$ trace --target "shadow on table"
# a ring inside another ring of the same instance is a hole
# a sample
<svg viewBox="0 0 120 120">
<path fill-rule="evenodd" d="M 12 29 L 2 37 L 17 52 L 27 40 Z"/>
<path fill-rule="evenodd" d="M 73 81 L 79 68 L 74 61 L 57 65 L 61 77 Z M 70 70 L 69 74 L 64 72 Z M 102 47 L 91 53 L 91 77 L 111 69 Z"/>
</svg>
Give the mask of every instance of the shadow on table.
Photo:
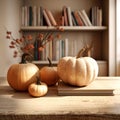
<svg viewBox="0 0 120 120">
<path fill-rule="evenodd" d="M 35 97 L 29 96 L 31 95 L 27 92 L 29 91 L 22 92 L 16 91 L 13 89 L 8 85 L 3 85 L 1 86 L 0 87 L 0 95 L 7 95 L 14 98 L 19 99 L 28 99 L 37 98 Z M 52 86 L 54 87 L 48 87 L 48 93 L 44 96 L 42 97 L 56 97 L 57 95 L 57 86 Z M 41 97 L 36 97 L 39 98 Z"/>
</svg>

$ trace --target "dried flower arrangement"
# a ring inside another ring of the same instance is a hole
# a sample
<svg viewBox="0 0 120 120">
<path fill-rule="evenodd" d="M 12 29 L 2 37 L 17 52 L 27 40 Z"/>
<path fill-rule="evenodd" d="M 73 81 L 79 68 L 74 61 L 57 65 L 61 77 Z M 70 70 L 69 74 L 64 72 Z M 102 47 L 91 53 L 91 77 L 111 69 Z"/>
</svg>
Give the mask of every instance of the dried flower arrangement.
<svg viewBox="0 0 120 120">
<path fill-rule="evenodd" d="M 40 44 L 38 48 L 38 51 L 42 51 L 46 46 L 47 43 L 55 39 L 56 38 L 60 39 L 59 38 L 61 37 L 60 34 L 56 34 L 56 32 L 52 31 L 49 32 L 49 31 L 45 33 L 38 33 L 35 39 L 34 41 L 34 39 L 32 35 L 30 34 L 24 35 L 23 34 L 21 38 L 14 38 L 14 36 L 13 36 L 11 31 L 7 31 L 6 34 L 6 38 L 11 41 L 10 42 L 9 48 L 14 49 L 13 56 L 15 58 L 19 56 L 21 57 L 22 54 L 26 53 L 31 55 L 32 57 L 33 55 L 34 47 L 35 40 L 39 40 L 40 40 Z M 63 31 L 63 29 L 62 28 L 58 28 L 59 31 Z"/>
</svg>

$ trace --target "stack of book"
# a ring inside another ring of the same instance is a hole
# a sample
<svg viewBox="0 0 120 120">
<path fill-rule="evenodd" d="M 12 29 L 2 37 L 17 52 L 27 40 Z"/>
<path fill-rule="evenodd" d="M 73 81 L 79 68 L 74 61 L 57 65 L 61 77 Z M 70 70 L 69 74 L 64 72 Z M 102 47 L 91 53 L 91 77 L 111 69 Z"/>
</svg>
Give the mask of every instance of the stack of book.
<svg viewBox="0 0 120 120">
<path fill-rule="evenodd" d="M 44 8 L 40 6 L 41 7 L 31 6 L 23 6 L 22 9 L 22 26 L 46 26 L 44 25 L 51 26 L 56 26 L 57 24 L 57 23 L 51 11 L 47 9 L 44 9 Z"/>
<path fill-rule="evenodd" d="M 85 10 L 79 10 L 71 11 L 71 8 L 67 6 L 64 6 L 62 12 L 62 26 L 92 26 L 92 24 Z"/>
<path fill-rule="evenodd" d="M 90 13 L 90 18 L 88 15 L 85 9 L 81 10 L 71 10 L 71 7 L 67 6 L 63 6 L 61 13 L 63 15 L 59 17 L 61 18 L 60 23 L 57 23 L 57 21 L 54 16 L 52 12 L 51 11 L 47 9 L 42 7 L 41 5 L 40 7 L 34 6 L 23 6 L 22 9 L 22 26 L 58 26 L 56 25 L 63 26 L 93 26 L 91 25 L 97 26 L 101 26 L 102 24 L 102 9 L 100 7 L 96 6 L 91 8 Z"/>
<path fill-rule="evenodd" d="M 37 41 L 36 39 L 34 46 L 35 46 L 34 53 L 34 60 L 46 61 L 47 60 L 47 56 L 48 57 L 52 60 L 56 61 L 65 56 L 68 56 L 68 45 L 69 47 L 68 43 L 68 39 L 64 39 L 66 40 L 55 40 L 48 42 L 43 50 L 44 51 L 40 51 L 38 50 L 39 46 L 39 40 Z"/>
<path fill-rule="evenodd" d="M 99 6 L 95 6 L 93 7 L 92 7 L 90 11 L 92 24 L 95 26 L 102 26 L 102 8 L 98 7 Z"/>
</svg>

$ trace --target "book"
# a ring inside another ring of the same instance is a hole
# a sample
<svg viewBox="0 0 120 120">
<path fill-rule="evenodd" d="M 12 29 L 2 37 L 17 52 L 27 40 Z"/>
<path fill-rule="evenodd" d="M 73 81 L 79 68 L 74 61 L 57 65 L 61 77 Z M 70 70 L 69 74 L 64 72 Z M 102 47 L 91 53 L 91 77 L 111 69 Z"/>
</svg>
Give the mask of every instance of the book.
<svg viewBox="0 0 120 120">
<path fill-rule="evenodd" d="M 63 15 L 61 18 L 61 24 L 59 25 L 64 26 L 65 24 L 65 19 Z"/>
<path fill-rule="evenodd" d="M 92 7 L 90 10 L 90 19 L 92 23 L 92 25 L 95 25 L 95 17 L 94 17 L 95 15 L 94 11 L 95 7 Z"/>
<path fill-rule="evenodd" d="M 52 25 L 47 14 L 45 9 L 43 9 L 43 15 L 48 26 L 52 26 Z"/>
<path fill-rule="evenodd" d="M 52 46 L 52 41 L 50 41 L 49 44 L 49 57 L 52 61 L 53 57 L 52 59 L 52 51 L 53 53 L 52 49 L 53 51 Z"/>
<path fill-rule="evenodd" d="M 73 11 L 73 14 L 75 18 L 78 25 L 79 26 L 84 26 L 84 25 L 78 13 L 78 11 Z"/>
<path fill-rule="evenodd" d="M 80 12 L 82 11 L 78 11 L 78 13 L 85 26 L 89 26 L 86 20 L 85 19 L 84 15 Z"/>
<path fill-rule="evenodd" d="M 40 26 L 41 24 L 40 25 L 41 21 L 41 16 L 40 5 L 37 9 L 37 26 Z"/>
<path fill-rule="evenodd" d="M 57 26 L 57 23 L 51 11 L 47 9 L 46 8 L 46 12 L 52 25 L 55 26 Z"/>
<path fill-rule="evenodd" d="M 67 37 L 64 41 L 65 43 L 64 48 L 65 46 L 64 50 L 65 49 L 64 53 L 65 51 L 64 56 L 68 56 L 69 51 L 68 47 L 69 47 L 68 41 L 69 42 Z"/>
<path fill-rule="evenodd" d="M 92 26 L 92 24 L 85 10 L 82 10 L 80 11 L 83 16 L 83 17 L 86 22 L 88 26 Z"/>
<path fill-rule="evenodd" d="M 38 50 L 38 40 L 35 40 L 34 45 L 34 60 L 38 60 L 38 53 L 39 55 Z"/>
<path fill-rule="evenodd" d="M 49 58 L 49 42 L 48 42 L 45 47 L 45 54 L 44 52 L 45 56 L 45 59 L 46 61 L 48 56 Z"/>
<path fill-rule="evenodd" d="M 56 46 L 55 48 L 56 45 L 56 41 L 54 40 L 52 40 L 52 60 L 56 60 Z"/>
<path fill-rule="evenodd" d="M 64 40 L 59 40 L 59 59 L 62 58 L 62 52 L 64 49 L 62 45 L 62 41 Z"/>
<path fill-rule="evenodd" d="M 28 6 L 30 7 L 27 7 L 28 11 L 27 15 L 28 13 L 28 25 L 31 26 L 33 25 L 33 10 L 32 6 Z"/>
<path fill-rule="evenodd" d="M 77 22 L 74 16 L 73 12 L 71 12 L 72 19 L 73 25 L 74 26 L 78 26 Z"/>
<path fill-rule="evenodd" d="M 64 82 L 60 81 L 58 85 L 58 95 L 70 95 L 74 96 L 74 95 L 78 96 L 76 95 L 81 96 L 96 96 L 94 95 L 98 96 L 102 96 L 100 95 L 104 96 L 104 95 L 106 96 L 118 94 L 120 93 L 120 79 L 116 77 L 97 77 L 94 81 L 87 86 L 83 87 L 77 87 L 66 84 Z"/>
<path fill-rule="evenodd" d="M 59 60 L 60 59 L 59 55 L 60 57 L 60 47 L 59 49 L 60 45 L 58 44 L 60 44 L 59 40 L 54 41 L 56 42 L 55 48 L 56 50 L 56 60 Z"/>
<path fill-rule="evenodd" d="M 33 25 L 32 23 L 33 26 L 37 26 L 37 7 L 35 6 L 33 6 Z"/>
<path fill-rule="evenodd" d="M 97 9 L 97 26 L 102 26 L 102 10 L 99 6 Z"/>
<path fill-rule="evenodd" d="M 102 8 L 98 6 L 95 6 L 91 8 L 90 13 L 92 24 L 96 26 L 102 26 Z"/>
<path fill-rule="evenodd" d="M 24 10 L 25 14 L 24 12 L 25 17 L 24 21 L 24 25 L 26 26 L 30 25 L 28 23 L 29 17 L 28 16 L 29 12 L 28 14 L 28 10 L 27 6 L 24 6 L 24 8 L 25 12 Z"/>
<path fill-rule="evenodd" d="M 68 20 L 68 24 L 69 26 L 73 26 L 71 13 L 71 8 L 70 7 L 66 7 L 67 11 Z"/>
<path fill-rule="evenodd" d="M 43 22 L 43 8 L 44 7 L 40 6 L 40 24 L 42 27 L 44 23 Z"/>
<path fill-rule="evenodd" d="M 65 26 L 68 26 L 68 21 L 67 10 L 66 6 L 63 6 L 63 14 L 64 18 Z"/>
<path fill-rule="evenodd" d="M 25 26 L 25 8 L 26 7 L 22 6 L 21 11 L 21 25 L 24 26 Z"/>
</svg>

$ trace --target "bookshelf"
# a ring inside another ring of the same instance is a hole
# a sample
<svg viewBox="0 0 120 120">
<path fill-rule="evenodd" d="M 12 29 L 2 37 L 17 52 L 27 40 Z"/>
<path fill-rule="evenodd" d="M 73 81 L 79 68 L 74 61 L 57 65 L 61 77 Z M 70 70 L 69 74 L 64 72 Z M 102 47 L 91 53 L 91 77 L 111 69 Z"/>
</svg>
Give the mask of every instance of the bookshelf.
<svg viewBox="0 0 120 120">
<path fill-rule="evenodd" d="M 89 27 L 85 26 L 79 27 L 81 26 L 72 26 L 74 27 L 68 26 L 61 26 L 59 27 L 64 29 L 64 31 L 102 31 L 107 30 L 107 26 L 93 26 Z M 51 30 L 55 31 L 56 29 L 56 27 L 51 26 L 53 27 L 45 26 L 29 26 L 27 27 L 21 27 L 21 30 L 24 31 L 47 31 Z"/>
<path fill-rule="evenodd" d="M 114 58 L 112 61 L 110 54 L 110 51 L 113 50 L 112 52 L 115 51 L 113 47 L 112 49 L 112 44 L 116 44 L 113 41 L 115 32 L 113 32 L 112 31 L 112 27 L 110 27 L 110 23 L 111 25 L 112 23 L 114 28 L 114 21 L 109 18 L 112 18 L 113 17 L 112 13 L 116 11 L 112 9 L 112 8 L 115 3 L 114 0 L 77 0 L 73 1 L 67 0 L 59 0 L 61 1 L 56 0 L 52 0 L 52 2 L 51 2 L 48 0 L 35 0 L 37 1 L 31 0 L 23 0 L 23 6 L 42 6 L 45 8 L 50 10 L 53 14 L 57 22 L 60 18 L 61 16 L 61 12 L 64 5 L 69 6 L 71 9 L 71 11 L 80 10 L 85 10 L 89 18 L 90 18 L 90 11 L 93 6 L 98 6 L 102 8 L 102 25 L 100 26 L 61 26 L 60 24 L 60 27 L 64 29 L 64 32 L 61 33 L 64 40 L 65 39 L 67 38 L 69 42 L 69 45 L 70 47 L 73 42 L 73 40 L 78 42 L 75 43 L 78 45 L 76 51 L 75 49 L 74 57 L 78 51 L 83 47 L 84 42 L 86 42 L 89 44 L 93 39 L 94 43 L 94 47 L 92 53 L 92 57 L 95 58 L 100 66 L 101 71 L 101 75 L 110 76 L 115 74 L 115 69 L 114 71 L 115 66 L 115 62 Z M 25 33 L 45 32 L 50 31 L 56 31 L 57 33 L 56 27 L 52 26 L 21 26 L 21 30 Z M 47 64 L 47 61 L 41 61 L 37 60 L 39 61 L 33 61 L 33 63 L 42 65 Z M 58 61 L 53 60 L 53 64 L 57 64 Z M 69 47 L 70 56 L 73 56 Z M 116 54 L 113 54 L 113 58 L 115 55 Z M 102 71 L 103 69 L 103 73 Z"/>
</svg>

